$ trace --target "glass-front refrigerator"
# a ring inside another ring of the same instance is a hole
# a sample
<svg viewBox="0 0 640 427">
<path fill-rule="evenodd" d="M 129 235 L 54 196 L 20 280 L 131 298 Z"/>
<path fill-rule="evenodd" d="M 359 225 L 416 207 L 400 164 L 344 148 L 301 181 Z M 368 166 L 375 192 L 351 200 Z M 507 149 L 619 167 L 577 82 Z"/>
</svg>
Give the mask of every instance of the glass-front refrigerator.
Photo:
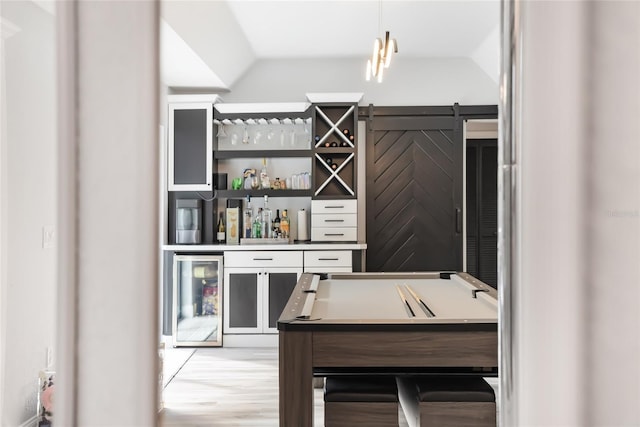
<svg viewBox="0 0 640 427">
<path fill-rule="evenodd" d="M 223 262 L 223 256 L 203 255 L 174 255 L 173 268 L 173 346 L 222 346 L 222 320 Z"/>
</svg>

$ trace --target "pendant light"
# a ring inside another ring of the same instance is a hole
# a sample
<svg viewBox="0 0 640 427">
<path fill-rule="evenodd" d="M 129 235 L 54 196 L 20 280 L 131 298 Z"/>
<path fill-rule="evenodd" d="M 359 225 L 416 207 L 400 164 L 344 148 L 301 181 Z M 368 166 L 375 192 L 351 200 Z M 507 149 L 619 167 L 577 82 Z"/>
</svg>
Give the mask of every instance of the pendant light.
<svg viewBox="0 0 640 427">
<path fill-rule="evenodd" d="M 395 39 L 390 38 L 390 32 L 386 30 L 385 34 L 384 41 L 380 38 L 375 38 L 372 56 L 367 62 L 366 75 L 366 80 L 370 81 L 372 77 L 376 77 L 378 82 L 381 83 L 383 79 L 383 72 L 384 68 L 389 68 L 391 61 L 392 54 L 397 53 L 398 52 L 397 43 Z M 379 18 L 378 29 L 379 34 L 381 30 L 382 0 L 380 0 L 379 3 L 378 16 Z"/>
</svg>

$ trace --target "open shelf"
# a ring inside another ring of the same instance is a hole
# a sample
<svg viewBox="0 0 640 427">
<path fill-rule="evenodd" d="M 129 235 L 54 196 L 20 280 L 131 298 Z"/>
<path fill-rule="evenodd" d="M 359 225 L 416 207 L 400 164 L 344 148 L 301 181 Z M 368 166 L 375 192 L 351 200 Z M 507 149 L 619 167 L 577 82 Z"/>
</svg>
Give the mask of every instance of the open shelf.
<svg viewBox="0 0 640 427">
<path fill-rule="evenodd" d="M 256 190 L 217 190 L 217 196 L 221 198 L 243 198 L 248 195 L 251 197 L 260 197 L 266 195 L 270 197 L 311 197 L 313 193 L 312 189 L 306 190 L 289 190 L 287 189 L 283 190 L 260 189 Z"/>
</svg>

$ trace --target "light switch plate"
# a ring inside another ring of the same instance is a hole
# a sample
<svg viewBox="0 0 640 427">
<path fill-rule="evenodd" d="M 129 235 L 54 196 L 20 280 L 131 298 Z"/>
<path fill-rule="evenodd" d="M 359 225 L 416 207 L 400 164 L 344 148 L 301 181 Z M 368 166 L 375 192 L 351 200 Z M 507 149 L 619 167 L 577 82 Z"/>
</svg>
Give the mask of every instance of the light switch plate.
<svg viewBox="0 0 640 427">
<path fill-rule="evenodd" d="M 53 226 L 43 226 L 42 229 L 42 248 L 45 249 L 52 249 L 54 246 L 54 230 Z"/>
</svg>

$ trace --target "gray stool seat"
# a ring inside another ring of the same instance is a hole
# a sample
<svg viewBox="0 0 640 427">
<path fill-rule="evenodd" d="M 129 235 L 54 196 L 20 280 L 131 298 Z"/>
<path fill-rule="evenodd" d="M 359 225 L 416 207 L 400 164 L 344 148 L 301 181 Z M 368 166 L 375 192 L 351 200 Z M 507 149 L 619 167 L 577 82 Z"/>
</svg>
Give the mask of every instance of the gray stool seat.
<svg viewBox="0 0 640 427">
<path fill-rule="evenodd" d="M 324 394 L 325 406 L 325 427 L 369 426 L 374 427 L 393 426 L 398 426 L 398 399 L 396 382 L 394 377 L 382 376 L 331 376 L 326 378 Z"/>
<path fill-rule="evenodd" d="M 425 376 L 423 377 L 398 377 L 398 392 L 402 409 L 408 422 L 411 427 L 426 427 L 430 426 L 445 427 L 496 427 L 496 414 L 495 395 L 493 389 L 482 377 L 470 376 Z"/>
</svg>

